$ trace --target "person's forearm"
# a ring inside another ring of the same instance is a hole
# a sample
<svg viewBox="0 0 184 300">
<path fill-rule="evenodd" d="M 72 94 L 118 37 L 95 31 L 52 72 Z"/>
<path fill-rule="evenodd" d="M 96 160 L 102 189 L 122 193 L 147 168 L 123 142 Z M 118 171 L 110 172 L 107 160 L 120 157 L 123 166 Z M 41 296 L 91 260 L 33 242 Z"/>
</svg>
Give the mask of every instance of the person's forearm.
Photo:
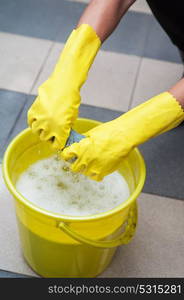
<svg viewBox="0 0 184 300">
<path fill-rule="evenodd" d="M 91 26 L 95 30 L 101 41 L 102 42 L 112 33 L 120 21 L 122 17 L 126 12 L 128 9 L 136 0 L 91 0 L 89 4 L 82 15 L 78 23 L 77 27 L 81 25 L 82 24 L 87 24 Z"/>
<path fill-rule="evenodd" d="M 170 88 L 169 92 L 174 96 L 184 109 L 184 78 L 182 79 L 178 82 L 171 88 Z"/>
</svg>

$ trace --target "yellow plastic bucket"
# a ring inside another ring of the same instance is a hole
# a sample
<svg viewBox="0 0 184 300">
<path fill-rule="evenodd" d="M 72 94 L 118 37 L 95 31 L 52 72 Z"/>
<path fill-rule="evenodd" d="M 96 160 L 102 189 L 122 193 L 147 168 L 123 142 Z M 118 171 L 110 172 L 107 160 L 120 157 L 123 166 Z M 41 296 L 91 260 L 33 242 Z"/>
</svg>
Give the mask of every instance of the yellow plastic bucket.
<svg viewBox="0 0 184 300">
<path fill-rule="evenodd" d="M 53 154 L 48 144 L 40 141 L 38 137 L 32 133 L 31 129 L 26 129 L 17 136 L 9 145 L 4 156 L 3 163 L 3 173 L 4 179 L 9 190 L 14 197 L 18 224 L 24 257 L 34 271 L 44 277 L 94 277 L 106 269 L 111 260 L 118 245 L 126 244 L 130 241 L 134 234 L 137 222 L 137 208 L 136 199 L 142 189 L 145 179 L 145 166 L 143 158 L 137 149 L 134 149 L 122 162 L 119 172 L 124 176 L 128 183 L 130 189 L 131 195 L 127 201 L 107 212 L 89 216 L 76 217 L 58 214 L 42 209 L 23 197 L 16 189 L 15 184 L 20 174 L 36 161 L 47 157 Z M 77 119 L 74 129 L 80 133 L 84 132 L 101 123 L 93 120 Z"/>
</svg>

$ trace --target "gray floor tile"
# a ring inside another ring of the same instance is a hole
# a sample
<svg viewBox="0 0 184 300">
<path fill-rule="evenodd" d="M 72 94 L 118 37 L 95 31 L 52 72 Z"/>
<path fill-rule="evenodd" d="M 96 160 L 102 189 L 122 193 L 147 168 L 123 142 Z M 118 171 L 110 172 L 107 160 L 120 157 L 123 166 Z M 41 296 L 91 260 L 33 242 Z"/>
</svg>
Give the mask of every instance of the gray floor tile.
<svg viewBox="0 0 184 300">
<path fill-rule="evenodd" d="M 181 63 L 181 60 L 177 47 L 173 45 L 170 39 L 154 17 L 150 14 L 151 25 L 150 29 L 146 43 L 145 51 L 144 52 L 144 56 L 150 58 L 167 61 L 172 62 Z"/>
<path fill-rule="evenodd" d="M 141 12 L 150 13 L 150 11 L 149 6 L 148 6 L 146 1 L 144 0 L 137 0 L 139 1 L 135 1 L 135 3 L 129 8 L 132 10 Z M 77 2 L 84 3 L 88 3 L 91 1 L 89 0 L 69 0 L 67 1 Z"/>
<path fill-rule="evenodd" d="M 37 79 L 31 92 L 31 94 L 35 95 L 38 93 L 38 89 L 41 84 L 48 79 L 50 75 L 51 75 L 60 56 L 64 46 L 64 43 L 57 43 L 55 42 L 48 56 L 40 73 Z"/>
<path fill-rule="evenodd" d="M 184 246 L 183 232 L 184 224 L 184 202 L 171 199 L 143 193 L 138 199 L 139 216 L 138 217 L 138 228 L 135 236 L 130 244 L 118 248 L 114 260 L 107 270 L 100 276 L 103 277 L 144 277 L 148 278 L 152 277 L 167 278 L 172 277 L 176 278 L 184 276 L 184 267 L 183 252 L 182 250 Z"/>
<path fill-rule="evenodd" d="M 114 110 L 127 111 L 130 104 L 131 97 L 134 87 L 139 66 L 141 58 L 137 56 L 133 55 L 129 55 L 121 53 L 116 53 L 104 51 L 100 51 L 89 74 L 87 82 L 84 85 L 81 91 L 82 103 L 87 104 L 94 105 L 99 107 L 103 107 Z"/>
<path fill-rule="evenodd" d="M 0 31 L 0 38 L 1 42 L 0 49 L 1 64 L 0 77 L 0 88 L 17 91 L 20 92 L 29 93 L 38 74 L 41 69 L 53 43 L 53 42 L 47 40 L 32 38 L 24 36 L 17 35 L 5 33 Z"/>
<path fill-rule="evenodd" d="M 10 136 L 8 137 L 8 141 L 7 143 L 21 131 L 26 128 L 27 128 L 28 124 L 27 126 L 27 112 L 29 108 L 33 102 L 35 98 L 36 97 L 31 95 L 27 95 L 27 100 L 21 114 L 16 123 L 12 131 Z"/>
<path fill-rule="evenodd" d="M 67 1 L 77 2 L 84 3 L 88 4 L 90 1 L 91 0 L 69 0 Z"/>
<path fill-rule="evenodd" d="M 113 33 L 105 42 L 102 47 L 103 51 L 104 50 L 115 52 L 122 52 L 126 54 L 133 55 L 142 56 L 143 54 L 146 40 L 151 24 L 151 16 L 147 14 L 143 13 L 133 12 L 135 11 L 128 11 L 121 21 L 117 28 Z"/>
<path fill-rule="evenodd" d="M 11 132 L 12 128 L 15 123 L 17 118 L 18 118 L 22 108 L 26 100 L 26 96 L 25 94 L 8 91 L 4 90 L 0 90 L 0 129 L 1 127 L 0 134 L 0 156 L 1 156 L 3 149 L 3 144 L 5 143 L 6 139 Z"/>
<path fill-rule="evenodd" d="M 75 3 L 64 0 L 60 1 L 61 0 L 38 0 L 27 1 L 21 0 L 11 0 L 7 1 L 5 0 L 1 0 L 0 23 L 0 30 L 2 31 L 16 34 L 44 39 L 55 40 L 59 27 L 63 33 L 63 38 L 65 39 L 67 34 L 73 29 L 73 25 L 76 23 L 77 19 L 84 8 L 84 4 L 80 3 Z M 61 24 L 63 25 L 61 29 Z"/>
<path fill-rule="evenodd" d="M 0 278 L 26 278 L 31 277 L 26 275 L 10 272 L 2 270 L 0 270 Z"/>
<path fill-rule="evenodd" d="M 181 79 L 184 69 L 183 64 L 180 64 L 171 62 L 163 61 L 147 58 L 143 58 L 141 61 L 140 67 L 132 97 L 131 103 L 129 108 L 134 107 L 141 103 L 158 94 L 167 90 L 177 82 Z"/>
<path fill-rule="evenodd" d="M 184 124 L 169 132 L 163 134 L 147 142 L 139 147 L 144 157 L 146 163 L 147 169 L 147 177 L 146 182 L 144 188 L 144 192 L 150 193 L 158 195 L 166 196 L 179 199 L 184 200 L 184 185 L 183 181 L 184 175 L 184 161 L 183 157 L 184 139 L 183 140 L 184 132 Z"/>
<path fill-rule="evenodd" d="M 15 208 L 12 195 L 10 195 L 2 177 L 2 169 L 0 164 L 0 192 L 1 190 L 0 205 L 1 208 L 0 213 L 0 239 L 1 243 L 0 252 L 0 270 L 3 270 L 17 273 L 26 275 L 35 276 L 34 273 L 25 262 L 22 253 L 19 237 L 18 228 L 16 220 Z"/>
<path fill-rule="evenodd" d="M 105 109 L 107 108 L 102 108 L 94 106 L 88 105 L 81 105 L 80 110 L 79 116 L 82 117 L 96 120 L 102 122 L 107 122 L 114 119 L 118 117 L 122 114 L 122 112 L 113 110 Z"/>
</svg>

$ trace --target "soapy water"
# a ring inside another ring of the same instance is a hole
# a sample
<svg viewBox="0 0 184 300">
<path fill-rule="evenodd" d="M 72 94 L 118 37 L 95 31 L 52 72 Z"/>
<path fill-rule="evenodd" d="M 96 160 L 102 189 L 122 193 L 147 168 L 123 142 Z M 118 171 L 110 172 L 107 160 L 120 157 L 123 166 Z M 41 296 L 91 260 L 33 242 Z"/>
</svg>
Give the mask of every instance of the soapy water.
<svg viewBox="0 0 184 300">
<path fill-rule="evenodd" d="M 46 159 L 40 160 L 33 164 L 24 172 L 20 176 L 16 184 L 17 191 L 34 204 L 51 212 L 73 216 L 83 216 L 101 213 L 109 210 L 121 204 L 122 202 L 127 200 L 130 195 L 128 185 L 123 176 L 116 172 L 113 173 L 107 176 L 100 182 L 96 182 L 81 174 L 77 173 L 72 173 L 69 169 L 69 163 L 59 160 L 55 155 Z"/>
</svg>

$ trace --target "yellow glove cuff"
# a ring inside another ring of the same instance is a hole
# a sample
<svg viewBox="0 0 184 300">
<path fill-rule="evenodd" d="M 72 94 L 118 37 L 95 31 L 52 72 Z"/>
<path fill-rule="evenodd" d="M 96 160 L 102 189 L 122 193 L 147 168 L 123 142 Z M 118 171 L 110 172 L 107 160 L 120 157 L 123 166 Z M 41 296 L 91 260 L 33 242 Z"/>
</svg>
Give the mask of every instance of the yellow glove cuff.
<svg viewBox="0 0 184 300">
<path fill-rule="evenodd" d="M 126 121 L 128 122 L 127 127 L 128 125 L 128 129 L 129 135 L 131 132 L 131 128 L 134 130 L 130 136 L 134 136 L 135 140 L 134 142 L 134 146 L 138 145 L 153 137 L 170 130 L 175 127 L 179 125 L 184 119 L 184 112 L 181 106 L 177 100 L 168 92 L 164 92 L 154 97 L 131 110 L 124 115 L 118 119 L 123 119 L 123 126 L 127 129 L 126 125 Z M 130 122 L 131 119 L 132 125 Z"/>
</svg>

